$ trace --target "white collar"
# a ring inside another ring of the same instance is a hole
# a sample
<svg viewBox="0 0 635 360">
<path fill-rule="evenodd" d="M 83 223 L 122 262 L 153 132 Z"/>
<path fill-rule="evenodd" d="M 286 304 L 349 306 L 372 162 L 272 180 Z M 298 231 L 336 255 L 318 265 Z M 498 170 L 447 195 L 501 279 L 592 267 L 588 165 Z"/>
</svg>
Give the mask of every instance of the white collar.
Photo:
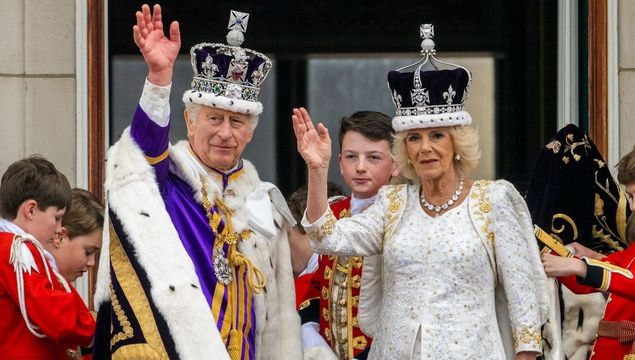
<svg viewBox="0 0 635 360">
<path fill-rule="evenodd" d="M 27 234 L 22 228 L 12 222 L 9 221 L 3 218 L 0 218 L 0 231 L 22 235 Z"/>
<path fill-rule="evenodd" d="M 351 214 L 354 215 L 358 214 L 362 212 L 367 208 L 374 203 L 377 197 L 377 194 L 373 196 L 368 198 L 360 199 L 355 197 L 354 194 L 351 194 L 351 202 L 350 200 L 351 208 Z"/>
<path fill-rule="evenodd" d="M 41 244 L 43 243 L 37 239 L 33 236 L 14 223 L 7 220 L 3 218 L 0 218 L 0 231 L 8 232 L 22 236 L 31 238 L 37 240 Z M 49 262 L 51 266 L 55 271 L 55 272 L 59 272 L 56 262 L 54 258 L 51 253 L 47 251 L 44 247 L 42 247 L 43 253 L 46 258 Z"/>
</svg>

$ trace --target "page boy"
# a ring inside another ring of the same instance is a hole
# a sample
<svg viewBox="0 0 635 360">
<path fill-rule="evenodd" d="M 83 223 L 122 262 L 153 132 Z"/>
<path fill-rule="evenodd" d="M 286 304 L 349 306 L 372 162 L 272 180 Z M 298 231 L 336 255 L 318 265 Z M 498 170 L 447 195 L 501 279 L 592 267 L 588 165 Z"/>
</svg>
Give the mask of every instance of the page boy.
<svg viewBox="0 0 635 360">
<path fill-rule="evenodd" d="M 305 294 L 298 293 L 299 312 L 302 319 L 302 334 L 305 353 L 305 359 L 327 359 L 335 357 L 339 359 L 366 359 L 370 348 L 371 339 L 363 334 L 357 325 L 357 317 L 363 261 L 362 257 L 341 257 L 324 255 L 320 257 L 318 268 L 315 273 L 304 275 L 311 277 L 311 284 Z M 341 120 L 339 135 L 340 151 L 339 155 L 340 173 L 352 192 L 351 196 L 333 202 L 329 205 L 337 218 L 354 215 L 361 212 L 373 203 L 380 188 L 388 183 L 398 172 L 393 161 L 391 150 L 394 132 L 391 123 L 391 118 L 382 113 L 370 111 L 359 111 Z"/>
</svg>

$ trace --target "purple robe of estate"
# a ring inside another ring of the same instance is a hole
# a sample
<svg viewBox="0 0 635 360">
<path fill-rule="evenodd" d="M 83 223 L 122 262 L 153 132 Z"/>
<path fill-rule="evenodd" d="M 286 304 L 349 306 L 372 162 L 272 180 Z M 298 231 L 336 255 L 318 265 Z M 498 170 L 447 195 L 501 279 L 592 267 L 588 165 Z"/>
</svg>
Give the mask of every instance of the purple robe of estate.
<svg viewBox="0 0 635 360">
<path fill-rule="evenodd" d="M 184 181 L 174 173 L 170 171 L 171 160 L 169 156 L 164 156 L 169 146 L 169 125 L 162 127 L 152 121 L 139 105 L 133 117 L 130 134 L 148 159 L 156 159 L 156 162 L 150 161 L 155 170 L 157 182 L 168 213 L 183 245 L 193 263 L 205 296 L 209 305 L 213 307 L 215 289 L 218 282 L 214 272 L 213 259 L 213 248 L 215 240 L 215 236 L 210 227 L 205 209 L 193 197 L 194 190 Z M 255 310 L 250 299 L 243 297 L 238 305 L 244 311 L 249 308 L 249 312 L 244 315 L 240 322 L 245 338 L 242 344 L 241 359 L 255 359 L 255 342 L 256 320 Z M 213 314 L 220 332 L 223 327 L 223 320 L 227 311 L 228 297 L 227 286 L 224 292 L 217 300 L 221 302 L 218 313 Z M 224 192 L 230 180 L 231 175 L 236 174 L 242 170 L 242 159 L 235 168 L 226 173 L 210 168 L 210 175 L 216 174 L 222 182 Z M 247 271 L 242 273 L 243 279 L 242 284 L 246 285 Z M 223 249 L 226 256 L 229 245 L 225 244 Z M 240 293 L 247 294 L 246 288 Z M 218 229 L 222 230 L 223 226 L 222 222 Z M 235 309 L 236 313 L 240 314 L 240 309 Z"/>
</svg>

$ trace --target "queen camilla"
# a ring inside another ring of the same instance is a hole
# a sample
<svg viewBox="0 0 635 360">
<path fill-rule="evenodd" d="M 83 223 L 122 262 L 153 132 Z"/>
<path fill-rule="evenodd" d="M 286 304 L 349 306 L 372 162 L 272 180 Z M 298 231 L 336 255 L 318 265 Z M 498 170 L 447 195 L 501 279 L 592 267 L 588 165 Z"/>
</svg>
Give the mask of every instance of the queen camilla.
<svg viewBox="0 0 635 360">
<path fill-rule="evenodd" d="M 294 109 L 293 122 L 298 149 L 308 165 L 308 186 L 307 207 L 303 223 L 316 252 L 341 256 L 360 256 L 383 255 L 383 273 L 379 289 L 366 289 L 383 293 L 377 304 L 378 322 L 369 359 L 535 359 L 541 352 L 541 326 L 545 320 L 548 306 L 545 275 L 541 265 L 530 216 L 523 198 L 508 181 L 473 180 L 469 175 L 478 165 L 480 156 L 478 131 L 471 124 L 470 114 L 464 109 L 472 76 L 467 69 L 435 59 L 431 26 L 422 27 L 424 59 L 412 66 L 388 73 L 388 85 L 397 110 L 392 123 L 396 133 L 393 152 L 402 174 L 412 181 L 408 184 L 392 185 L 382 188 L 375 203 L 364 212 L 353 217 L 337 220 L 328 207 L 326 192 L 328 162 L 331 156 L 331 141 L 323 124 L 315 126 L 305 108 Z"/>
</svg>

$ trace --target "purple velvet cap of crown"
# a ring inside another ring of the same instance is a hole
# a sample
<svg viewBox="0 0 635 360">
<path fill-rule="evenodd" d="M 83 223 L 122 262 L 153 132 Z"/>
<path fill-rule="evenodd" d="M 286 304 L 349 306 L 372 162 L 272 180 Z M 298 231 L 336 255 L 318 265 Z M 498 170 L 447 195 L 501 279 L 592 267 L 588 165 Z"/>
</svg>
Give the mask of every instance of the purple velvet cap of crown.
<svg viewBox="0 0 635 360">
<path fill-rule="evenodd" d="M 388 76 L 388 84 L 397 113 L 392 122 L 394 130 L 398 132 L 405 130 L 419 128 L 439 127 L 471 124 L 471 115 L 463 108 L 468 96 L 471 79 L 470 73 L 462 67 L 450 70 L 439 70 L 419 71 L 419 76 L 415 76 L 415 72 L 409 72 L 389 71 Z"/>
<path fill-rule="evenodd" d="M 259 115 L 262 111 L 262 104 L 258 101 L 261 85 L 271 68 L 272 63 L 267 56 L 249 49 L 217 43 L 203 43 L 193 46 L 190 52 L 194 74 L 190 90 L 185 91 L 182 101 L 198 103 L 206 106 L 222 108 L 226 110 L 253 115 Z"/>
</svg>

